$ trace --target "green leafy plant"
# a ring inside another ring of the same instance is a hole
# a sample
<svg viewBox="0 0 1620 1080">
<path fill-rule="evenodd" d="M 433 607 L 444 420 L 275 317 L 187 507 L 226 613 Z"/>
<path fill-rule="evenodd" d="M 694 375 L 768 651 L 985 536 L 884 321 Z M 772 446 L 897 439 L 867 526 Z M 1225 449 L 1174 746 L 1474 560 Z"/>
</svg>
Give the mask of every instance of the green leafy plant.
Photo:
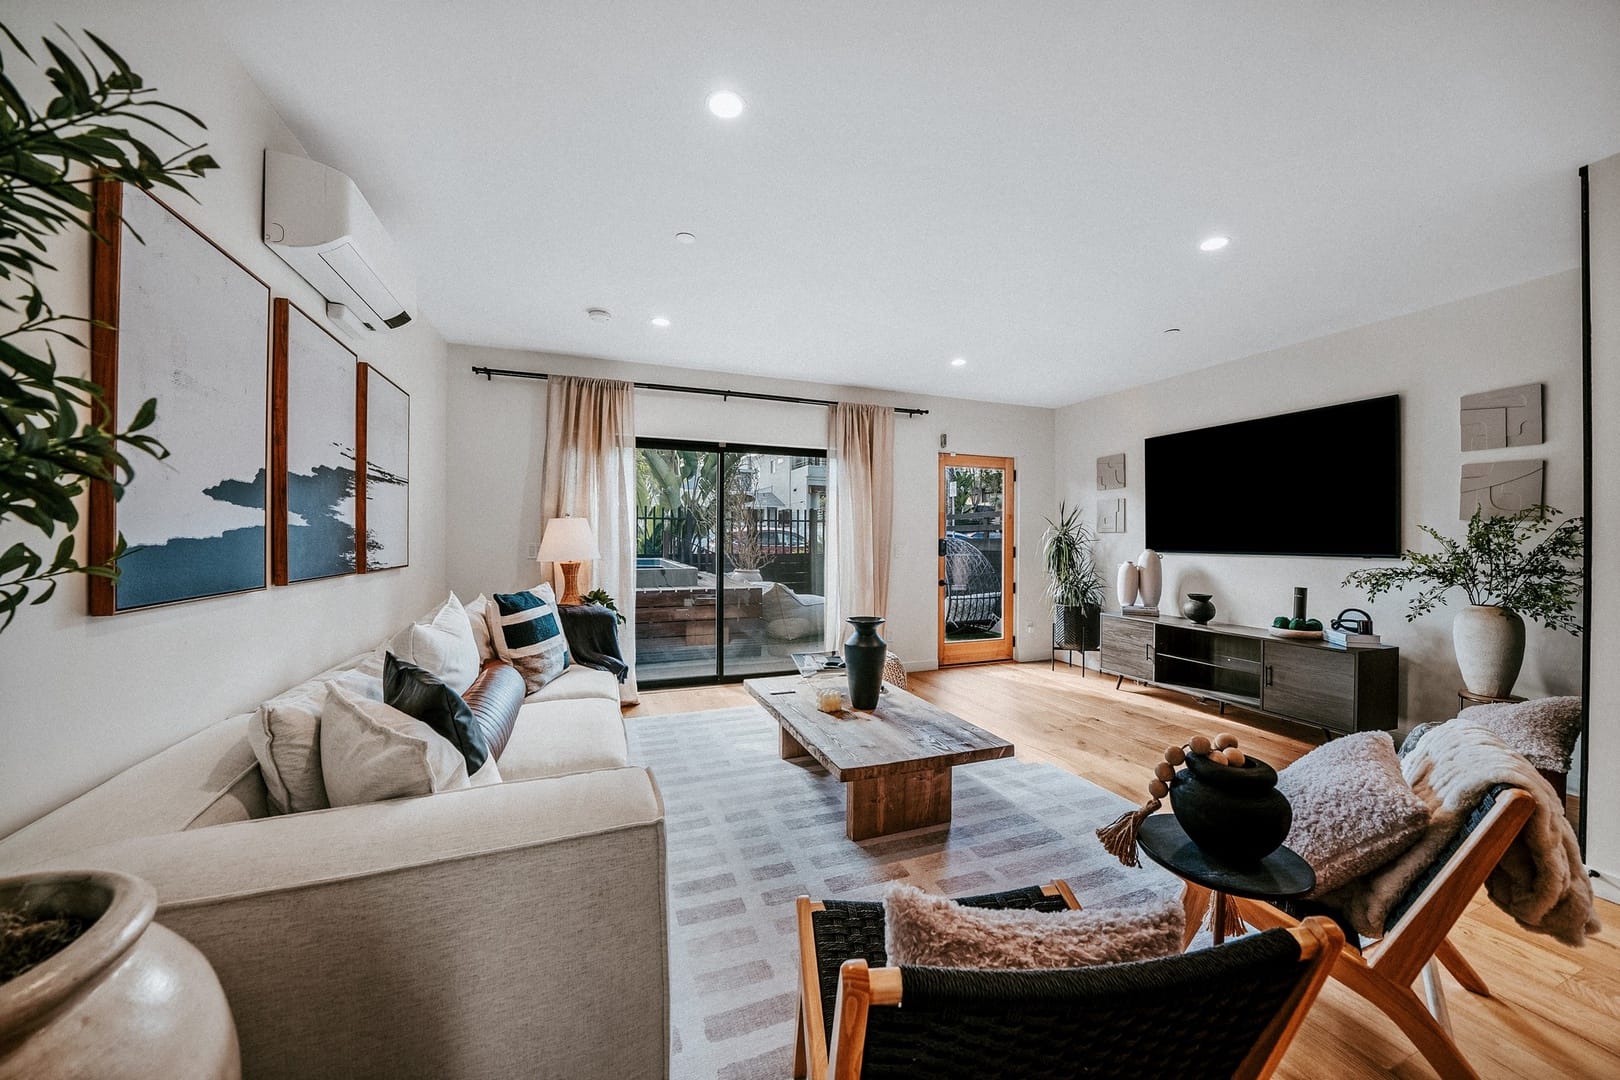
<svg viewBox="0 0 1620 1080">
<path fill-rule="evenodd" d="M 1101 606 L 1103 598 L 1103 581 L 1096 564 L 1092 547 L 1096 537 L 1081 520 L 1079 508 L 1069 509 L 1061 502 L 1056 520 L 1046 519 L 1047 527 L 1043 535 L 1043 557 L 1048 577 L 1046 594 L 1055 607 Z"/>
<path fill-rule="evenodd" d="M 1452 589 L 1461 589 L 1471 605 L 1501 606 L 1548 628 L 1580 635 L 1580 623 L 1572 612 L 1582 587 L 1580 562 L 1584 547 L 1584 520 L 1574 516 L 1554 525 L 1558 510 L 1539 505 L 1510 516 L 1489 517 L 1477 509 L 1469 521 L 1464 541 L 1445 536 L 1429 525 L 1420 528 L 1440 545 L 1439 552 L 1406 551 L 1398 566 L 1356 571 L 1347 576 L 1342 584 L 1364 589 L 1369 599 L 1414 585 L 1420 586 L 1410 602 L 1406 618 L 1410 622 L 1443 604 Z"/>
<path fill-rule="evenodd" d="M 163 458 L 168 451 L 146 431 L 156 419 L 156 400 L 144 401 L 126 430 L 116 430 L 103 389 L 88 379 L 59 372 L 54 344 L 84 345 L 66 326 L 90 321 L 84 317 L 57 313 L 46 299 L 38 279 L 55 268 L 46 256 L 49 243 L 66 232 L 90 231 L 96 182 L 125 182 L 146 191 L 158 186 L 184 191 L 183 179 L 201 177 L 218 163 L 159 122 L 173 114 L 200 128 L 204 126 L 193 114 L 152 98 L 154 92 L 108 44 L 86 31 L 100 62 L 62 30 L 63 45 L 46 37 L 43 44 L 50 61 L 43 74 L 55 92 L 42 110 L 35 110 L 9 75 L 5 45 L 0 42 L 0 306 L 10 327 L 0 333 L 0 525 L 12 517 L 54 540 L 59 527 L 67 532 L 48 557 L 23 540 L 0 552 L 0 632 L 34 591 L 34 605 L 48 601 L 62 576 L 81 573 L 116 579 L 122 539 L 110 563 L 89 566 L 76 559 L 74 530 L 80 521 L 76 501 L 94 480 L 107 481 L 118 498 L 134 474 L 125 449 Z M 9 28 L 0 25 L 6 43 L 27 63 L 40 66 Z M 157 138 L 181 144 L 180 152 L 164 158 L 147 140 Z"/>
<path fill-rule="evenodd" d="M 617 607 L 614 597 L 603 588 L 597 588 L 581 595 L 582 603 L 601 606 L 613 612 L 619 625 L 624 625 L 626 621 L 625 617 Z"/>
</svg>

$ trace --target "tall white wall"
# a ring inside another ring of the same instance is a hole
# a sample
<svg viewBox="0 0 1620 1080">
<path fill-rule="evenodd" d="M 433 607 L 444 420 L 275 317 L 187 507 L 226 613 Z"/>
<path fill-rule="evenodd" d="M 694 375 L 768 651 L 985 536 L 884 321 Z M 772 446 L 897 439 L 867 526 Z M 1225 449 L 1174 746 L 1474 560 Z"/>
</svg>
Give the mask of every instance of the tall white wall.
<svg viewBox="0 0 1620 1080">
<path fill-rule="evenodd" d="M 1387 394 L 1401 394 L 1403 418 L 1403 545 L 1423 547 L 1422 523 L 1459 537 L 1465 524 L 1458 519 L 1460 465 L 1459 400 L 1461 395 L 1538 381 L 1544 384 L 1546 443 L 1465 456 L 1467 461 L 1530 458 L 1546 459 L 1545 501 L 1568 514 L 1582 513 L 1580 282 L 1577 270 L 1490 293 L 1059 409 L 1056 430 L 1058 493 L 1096 510 L 1095 458 L 1122 451 L 1127 457 L 1127 533 L 1103 537 L 1097 549 L 1106 568 L 1136 556 L 1144 548 L 1143 449 L 1144 437 Z M 1309 588 L 1311 613 L 1325 621 L 1346 606 L 1367 608 L 1384 640 L 1401 648 L 1403 725 L 1455 715 L 1460 682 L 1450 638 L 1451 615 L 1460 599 L 1415 623 L 1407 623 L 1402 599 L 1386 597 L 1375 605 L 1340 583 L 1349 571 L 1382 563 L 1343 559 L 1169 554 L 1164 557 L 1165 587 L 1161 607 L 1176 611 L 1186 591 L 1213 592 L 1219 621 L 1261 625 L 1290 610 L 1293 586 Z M 1532 625 L 1518 694 L 1579 694 L 1581 678 L 1579 641 Z M 1242 512 L 1220 492 L 1211 492 L 1210 513 Z M 1293 451 L 1333 453 L 1336 433 L 1323 432 L 1321 446 Z"/>
<path fill-rule="evenodd" d="M 126 767 L 209 724 L 242 709 L 345 656 L 375 644 L 396 626 L 422 613 L 445 590 L 444 505 L 445 390 L 444 343 L 425 320 L 358 347 L 360 358 L 374 363 L 412 395 L 411 567 L 402 570 L 317 582 L 97 619 L 89 618 L 83 580 L 67 581 L 45 607 L 25 607 L 0 640 L 0 835 L 7 833 Z M 211 39 L 200 9 L 191 4 L 147 5 L 139 13 L 121 5 L 56 0 L 50 4 L 8 8 L 3 21 L 31 47 L 57 21 L 70 28 L 88 27 L 124 55 L 164 99 L 196 111 L 209 126 L 205 139 L 223 168 L 192 188 L 200 202 L 176 201 L 183 215 L 273 287 L 312 313 L 323 310 L 315 293 L 260 242 L 261 156 L 266 147 L 302 154 L 299 144 L 223 44 Z M 61 312 L 89 314 L 89 236 L 79 233 L 55 245 L 49 256 L 60 268 L 50 295 Z M 64 370 L 88 375 L 88 357 L 80 350 L 57 345 Z M 25 93 L 43 92 L 43 80 L 8 64 L 7 75 L 23 81 Z M 35 534 L 13 527 L 0 530 L 0 549 Z"/>
<path fill-rule="evenodd" d="M 1609 899 L 1620 902 L 1620 768 L 1620 667 L 1615 661 L 1620 652 L 1620 154 L 1588 167 L 1589 258 L 1592 311 L 1592 505 L 1589 516 L 1593 591 L 1589 598 L 1591 671 L 1590 676 L 1588 756 L 1589 796 L 1586 801 L 1588 863 L 1601 874 L 1596 887 Z"/>
<path fill-rule="evenodd" d="M 938 609 L 937 542 L 939 436 L 947 433 L 950 452 L 1014 457 L 1019 471 L 1016 497 L 1018 658 L 1047 657 L 1050 621 L 1038 551 L 1044 517 L 1053 512 L 1052 410 L 1043 409 L 672 369 L 556 355 L 456 346 L 450 348 L 450 579 L 461 596 L 534 584 L 535 566 L 524 550 L 539 539 L 540 479 L 545 437 L 546 382 L 475 377 L 468 370 L 475 365 L 664 383 L 679 383 L 808 397 L 925 407 L 929 416 L 896 418 L 895 509 L 890 608 L 883 636 L 911 668 L 937 664 Z M 809 448 L 826 448 L 826 409 L 801 405 L 642 391 L 636 397 L 637 435 Z"/>
</svg>

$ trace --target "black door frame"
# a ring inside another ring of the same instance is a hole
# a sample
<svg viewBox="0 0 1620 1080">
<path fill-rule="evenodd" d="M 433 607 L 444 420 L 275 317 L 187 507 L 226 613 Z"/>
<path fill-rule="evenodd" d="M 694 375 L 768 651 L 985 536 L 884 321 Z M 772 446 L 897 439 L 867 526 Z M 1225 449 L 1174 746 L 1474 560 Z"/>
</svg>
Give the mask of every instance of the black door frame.
<svg viewBox="0 0 1620 1080">
<path fill-rule="evenodd" d="M 638 679 L 638 684 L 644 689 L 660 689 L 740 683 L 745 678 L 765 677 L 798 673 L 791 662 L 780 672 L 752 672 L 746 675 L 726 675 L 725 670 L 725 576 L 721 569 L 720 539 L 727 524 L 719 518 L 724 514 L 723 501 L 716 522 L 714 546 L 716 610 L 715 619 L 715 674 L 648 680 Z M 635 449 L 702 451 L 717 454 L 716 477 L 717 491 L 724 492 L 728 454 L 762 454 L 827 459 L 827 449 L 719 441 L 649 437 L 636 439 Z M 823 533 L 824 553 L 827 541 Z"/>
</svg>

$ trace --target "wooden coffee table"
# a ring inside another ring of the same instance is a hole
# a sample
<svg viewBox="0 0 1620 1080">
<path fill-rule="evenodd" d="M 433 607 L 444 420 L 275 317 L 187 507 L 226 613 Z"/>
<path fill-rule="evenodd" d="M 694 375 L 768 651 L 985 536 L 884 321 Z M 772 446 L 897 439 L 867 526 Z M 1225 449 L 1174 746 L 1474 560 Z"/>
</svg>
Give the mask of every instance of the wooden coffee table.
<svg viewBox="0 0 1620 1080">
<path fill-rule="evenodd" d="M 862 840 L 951 821 L 951 771 L 954 766 L 1012 756 L 1013 745 L 897 687 L 887 685 L 875 711 L 846 709 L 836 714 L 821 713 L 816 707 L 815 689 L 818 684 L 844 685 L 845 675 L 841 673 L 811 677 L 793 676 L 744 680 L 744 687 L 781 725 L 781 756 L 786 760 L 810 755 L 846 786 L 846 832 L 852 840 Z"/>
</svg>

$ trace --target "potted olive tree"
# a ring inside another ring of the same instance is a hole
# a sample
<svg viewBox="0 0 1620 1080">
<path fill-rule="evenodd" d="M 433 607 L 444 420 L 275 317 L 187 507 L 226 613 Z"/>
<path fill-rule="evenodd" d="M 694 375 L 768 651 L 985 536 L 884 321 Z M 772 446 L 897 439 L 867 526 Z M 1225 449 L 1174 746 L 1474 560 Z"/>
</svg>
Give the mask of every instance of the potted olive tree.
<svg viewBox="0 0 1620 1080">
<path fill-rule="evenodd" d="M 1049 518 L 1043 538 L 1043 557 L 1048 577 L 1047 595 L 1053 606 L 1054 648 L 1095 649 L 1099 641 L 1101 607 L 1103 599 L 1103 581 L 1095 563 L 1092 547 L 1096 537 L 1080 519 L 1080 509 L 1067 509 L 1061 502 L 1056 520 Z"/>
<path fill-rule="evenodd" d="M 1470 692 L 1491 698 L 1510 695 L 1523 661 L 1526 618 L 1552 629 L 1580 635 L 1580 624 L 1573 612 L 1581 587 L 1581 559 L 1584 547 L 1584 521 L 1577 516 L 1553 525 L 1558 510 L 1540 505 L 1510 516 L 1487 516 L 1478 509 L 1469 521 L 1465 539 L 1459 542 L 1426 525 L 1420 527 L 1441 546 L 1437 553 L 1406 551 L 1397 566 L 1355 571 L 1343 583 L 1364 589 L 1369 599 L 1413 585 L 1420 587 L 1411 599 L 1406 617 L 1409 623 L 1444 603 L 1452 589 L 1461 589 L 1469 603 L 1453 619 L 1454 648 L 1464 683 Z"/>
</svg>

